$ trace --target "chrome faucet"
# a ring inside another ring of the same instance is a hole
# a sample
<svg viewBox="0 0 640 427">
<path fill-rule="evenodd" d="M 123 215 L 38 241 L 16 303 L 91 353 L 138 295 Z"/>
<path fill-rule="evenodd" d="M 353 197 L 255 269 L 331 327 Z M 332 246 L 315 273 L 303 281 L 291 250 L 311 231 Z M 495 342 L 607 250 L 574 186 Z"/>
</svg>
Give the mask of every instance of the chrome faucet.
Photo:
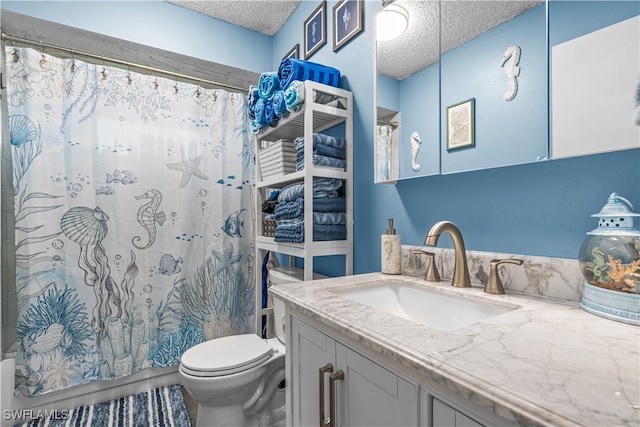
<svg viewBox="0 0 640 427">
<path fill-rule="evenodd" d="M 452 223 L 448 221 L 440 221 L 433 225 L 427 234 L 424 244 L 431 246 L 436 246 L 441 233 L 446 232 L 450 234 L 453 242 L 455 253 L 455 262 L 452 282 L 452 286 L 457 287 L 471 287 L 465 248 L 463 239 L 460 230 Z"/>
</svg>

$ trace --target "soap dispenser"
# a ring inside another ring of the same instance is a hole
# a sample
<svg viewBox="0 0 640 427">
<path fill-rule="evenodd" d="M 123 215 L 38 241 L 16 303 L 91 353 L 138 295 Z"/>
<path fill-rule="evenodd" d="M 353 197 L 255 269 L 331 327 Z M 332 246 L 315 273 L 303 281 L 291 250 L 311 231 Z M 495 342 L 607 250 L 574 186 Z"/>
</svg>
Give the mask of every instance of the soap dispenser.
<svg viewBox="0 0 640 427">
<path fill-rule="evenodd" d="M 381 271 L 385 274 L 401 274 L 401 247 L 400 236 L 396 234 L 396 230 L 393 226 L 393 218 L 389 218 L 387 232 L 381 236 Z"/>
</svg>

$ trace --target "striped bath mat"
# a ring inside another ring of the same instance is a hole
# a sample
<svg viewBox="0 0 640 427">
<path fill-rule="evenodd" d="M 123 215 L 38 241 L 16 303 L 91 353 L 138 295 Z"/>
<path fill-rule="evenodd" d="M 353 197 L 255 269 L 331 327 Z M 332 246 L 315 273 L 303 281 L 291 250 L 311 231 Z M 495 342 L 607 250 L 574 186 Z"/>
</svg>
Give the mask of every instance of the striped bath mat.
<svg viewBox="0 0 640 427">
<path fill-rule="evenodd" d="M 148 427 L 187 427 L 191 426 L 180 384 L 171 386 L 163 387 L 103 403 L 75 408 L 67 411 L 61 410 L 44 413 L 33 412 L 31 421 L 21 425 L 25 427 L 45 426 L 50 427 Z"/>
</svg>

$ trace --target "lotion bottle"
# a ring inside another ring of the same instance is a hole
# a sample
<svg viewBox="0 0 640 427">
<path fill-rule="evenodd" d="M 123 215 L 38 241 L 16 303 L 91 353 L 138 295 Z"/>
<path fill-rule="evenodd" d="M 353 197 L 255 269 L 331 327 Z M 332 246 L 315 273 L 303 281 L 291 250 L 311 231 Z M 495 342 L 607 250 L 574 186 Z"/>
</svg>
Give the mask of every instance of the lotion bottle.
<svg viewBox="0 0 640 427">
<path fill-rule="evenodd" d="M 384 274 L 394 274 L 396 275 L 401 274 L 401 247 L 400 236 L 398 235 L 393 227 L 393 218 L 389 218 L 387 233 L 381 236 L 381 272 Z"/>
</svg>

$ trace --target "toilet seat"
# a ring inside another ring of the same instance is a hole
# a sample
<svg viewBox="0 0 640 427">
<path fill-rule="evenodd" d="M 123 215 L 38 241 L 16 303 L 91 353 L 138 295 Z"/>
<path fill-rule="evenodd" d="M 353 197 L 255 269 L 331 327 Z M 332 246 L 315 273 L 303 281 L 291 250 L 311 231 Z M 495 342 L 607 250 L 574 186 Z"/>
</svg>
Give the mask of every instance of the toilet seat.
<svg viewBox="0 0 640 427">
<path fill-rule="evenodd" d="M 227 375 L 247 370 L 260 364 L 269 359 L 273 353 L 273 347 L 255 334 L 242 334 L 213 339 L 197 345 L 187 350 L 181 357 L 181 370 L 187 374 L 199 377 L 215 377 Z"/>
</svg>

